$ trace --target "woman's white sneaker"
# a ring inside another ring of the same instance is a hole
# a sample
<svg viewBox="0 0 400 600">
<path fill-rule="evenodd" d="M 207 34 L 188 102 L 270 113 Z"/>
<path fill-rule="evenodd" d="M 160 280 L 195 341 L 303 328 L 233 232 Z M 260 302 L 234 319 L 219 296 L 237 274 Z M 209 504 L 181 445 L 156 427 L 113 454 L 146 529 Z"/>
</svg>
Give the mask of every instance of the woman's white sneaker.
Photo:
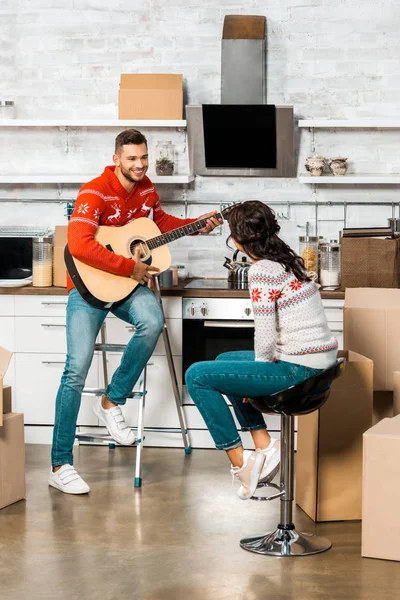
<svg viewBox="0 0 400 600">
<path fill-rule="evenodd" d="M 136 439 L 134 432 L 127 426 L 122 412 L 120 406 L 116 405 L 115 407 L 108 409 L 103 409 L 100 398 L 93 407 L 93 412 L 105 425 L 111 437 L 121 445 L 131 445 L 135 443 Z"/>
<path fill-rule="evenodd" d="M 280 441 L 276 439 L 271 437 L 270 443 L 268 447 L 264 449 L 260 450 L 266 457 L 266 459 L 259 479 L 260 483 L 266 483 L 271 481 L 275 476 L 279 470 L 280 466 Z"/>
<path fill-rule="evenodd" d="M 90 492 L 90 488 L 86 482 L 82 479 L 72 465 L 66 464 L 55 472 L 51 470 L 48 482 L 49 485 L 65 493 L 72 494 L 86 494 Z"/>
<path fill-rule="evenodd" d="M 244 500 L 251 498 L 253 496 L 259 482 L 260 475 L 262 471 L 265 460 L 265 455 L 260 451 L 251 451 L 245 450 L 243 453 L 243 466 L 239 468 L 231 466 L 231 473 L 233 477 L 237 477 L 240 481 L 241 485 L 238 491 L 238 496 Z"/>
</svg>

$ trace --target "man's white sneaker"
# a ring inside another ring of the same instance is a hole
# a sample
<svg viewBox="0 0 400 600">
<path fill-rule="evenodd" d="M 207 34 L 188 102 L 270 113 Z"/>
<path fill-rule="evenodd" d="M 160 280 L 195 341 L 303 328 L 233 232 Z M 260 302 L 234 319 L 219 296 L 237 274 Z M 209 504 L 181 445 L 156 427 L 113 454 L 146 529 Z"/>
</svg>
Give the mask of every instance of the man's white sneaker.
<svg viewBox="0 0 400 600">
<path fill-rule="evenodd" d="M 86 494 L 90 492 L 90 488 L 86 482 L 82 479 L 72 465 L 66 464 L 55 472 L 51 470 L 48 482 L 49 485 L 67 494 Z"/>
<path fill-rule="evenodd" d="M 270 443 L 268 447 L 264 449 L 259 450 L 264 454 L 266 458 L 260 477 L 260 483 L 266 483 L 271 481 L 275 476 L 279 470 L 280 466 L 280 441 L 276 439 L 271 437 Z"/>
<path fill-rule="evenodd" d="M 111 437 L 121 445 L 131 445 L 135 443 L 136 439 L 134 432 L 127 426 L 122 412 L 120 406 L 117 405 L 110 409 L 103 409 L 100 398 L 93 407 L 93 412 L 105 425 Z"/>
</svg>

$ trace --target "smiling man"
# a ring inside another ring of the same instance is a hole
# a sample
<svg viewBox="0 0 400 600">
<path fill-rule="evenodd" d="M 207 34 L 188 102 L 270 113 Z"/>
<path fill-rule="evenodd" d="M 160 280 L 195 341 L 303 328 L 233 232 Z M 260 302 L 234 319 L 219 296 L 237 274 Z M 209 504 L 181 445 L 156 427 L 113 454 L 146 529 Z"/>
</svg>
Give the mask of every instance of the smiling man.
<svg viewBox="0 0 400 600">
<path fill-rule="evenodd" d="M 105 394 L 94 407 L 95 414 L 107 428 L 111 436 L 120 444 L 131 445 L 135 442 L 135 435 L 126 424 L 120 407 L 124 404 L 152 353 L 162 329 L 163 323 L 160 307 L 153 293 L 146 285 L 152 274 L 159 270 L 142 262 L 137 252 L 133 260 L 114 253 L 96 241 L 95 234 L 99 226 L 120 227 L 140 217 L 152 218 L 163 233 L 190 223 L 196 219 L 181 219 L 168 214 L 162 210 L 155 187 L 146 175 L 148 167 L 148 154 L 147 141 L 141 132 L 131 128 L 117 135 L 113 158 L 114 166 L 107 166 L 102 175 L 84 185 L 80 189 L 68 229 L 68 249 L 73 257 L 93 267 L 115 274 L 132 278 L 141 283 L 127 299 L 115 304 L 108 310 L 96 308 L 85 301 L 74 287 L 71 279 L 67 276 L 68 297 L 66 326 L 67 344 L 67 354 L 65 366 L 57 396 L 52 452 L 52 466 L 48 484 L 68 494 L 87 494 L 90 489 L 73 467 L 73 447 L 82 391 L 93 356 L 95 340 L 103 322 L 109 312 L 134 326 L 135 333 L 127 345 L 119 366 L 115 372 Z M 209 217 L 204 228 L 198 233 L 208 233 L 220 224 L 211 212 L 198 218 Z"/>
</svg>

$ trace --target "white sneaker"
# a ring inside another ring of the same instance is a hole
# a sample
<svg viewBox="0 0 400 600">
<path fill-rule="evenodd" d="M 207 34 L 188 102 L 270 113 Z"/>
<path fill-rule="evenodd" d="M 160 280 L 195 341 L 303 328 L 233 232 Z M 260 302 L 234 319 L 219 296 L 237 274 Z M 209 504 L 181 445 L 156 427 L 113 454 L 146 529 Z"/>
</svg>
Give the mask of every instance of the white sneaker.
<svg viewBox="0 0 400 600">
<path fill-rule="evenodd" d="M 55 472 L 51 471 L 48 481 L 49 485 L 67 494 L 86 494 L 90 492 L 90 488 L 86 482 L 82 479 L 72 465 L 66 464 Z"/>
<path fill-rule="evenodd" d="M 254 451 L 245 450 L 243 453 L 243 466 L 239 468 L 231 466 L 231 473 L 233 477 L 237 477 L 240 481 L 241 485 L 238 491 L 238 495 L 241 499 L 245 500 L 253 496 L 259 482 L 260 475 L 262 471 L 265 460 L 265 456 L 260 450 Z"/>
<path fill-rule="evenodd" d="M 280 466 L 280 441 L 272 437 L 269 445 L 266 449 L 259 450 L 264 454 L 266 458 L 260 477 L 260 483 L 266 483 L 271 481 L 275 476 L 279 470 Z"/>
<path fill-rule="evenodd" d="M 135 443 L 136 439 L 134 432 L 127 426 L 122 412 L 120 406 L 117 405 L 110 409 L 103 409 L 100 398 L 93 407 L 93 412 L 105 425 L 111 437 L 121 445 L 131 445 Z"/>
</svg>

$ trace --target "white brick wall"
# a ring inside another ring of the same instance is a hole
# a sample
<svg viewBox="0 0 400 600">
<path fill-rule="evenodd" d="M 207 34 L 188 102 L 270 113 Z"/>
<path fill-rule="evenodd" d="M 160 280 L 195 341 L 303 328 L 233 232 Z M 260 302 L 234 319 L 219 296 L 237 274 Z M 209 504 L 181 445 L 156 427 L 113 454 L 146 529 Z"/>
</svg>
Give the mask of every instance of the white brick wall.
<svg viewBox="0 0 400 600">
<path fill-rule="evenodd" d="M 0 0 L 0 97 L 15 99 L 18 118 L 116 118 L 120 72 L 174 72 L 184 74 L 188 103 L 220 102 L 220 54 L 223 19 L 226 14 L 258 14 L 268 16 L 268 103 L 295 105 L 296 118 L 372 116 L 386 117 L 399 116 L 400 100 L 400 4 L 395 0 L 306 0 L 250 0 L 245 3 L 241 0 L 149 0 L 143 4 L 121 0 L 58 0 Z M 111 157 L 116 130 L 5 130 L 0 135 L 0 173 L 47 173 L 100 172 Z M 311 189 L 292 180 L 249 178 L 197 178 L 194 185 L 170 187 L 161 184 L 158 189 L 169 210 L 175 214 L 184 214 L 180 200 L 210 202 L 207 206 L 188 206 L 188 215 L 199 215 L 220 202 L 257 198 L 267 201 L 379 201 L 399 202 L 398 187 L 321 187 L 313 194 Z M 345 155 L 353 172 L 400 172 L 399 131 L 316 131 L 316 151 L 326 156 Z M 4 186 L 0 186 L 0 224 L 22 223 L 35 225 L 44 222 L 52 226 L 63 221 L 64 204 L 42 204 L 40 198 L 74 198 L 77 188 L 62 186 Z M 191 273 L 223 276 L 224 236 L 182 240 L 171 247 L 174 259 L 188 263 Z M 313 206 L 291 207 L 289 220 L 281 220 L 283 237 L 296 248 L 301 225 L 315 217 Z M 391 207 L 348 207 L 349 224 L 382 225 L 391 213 Z M 181 173 L 187 170 L 184 135 L 179 132 L 147 130 L 152 154 L 158 139 L 174 139 L 178 150 L 177 168 Z M 311 152 L 309 131 L 303 130 L 297 134 L 299 171 L 303 171 L 304 158 Z M 342 224 L 323 220 L 320 224 L 320 233 L 335 238 Z M 328 206 L 319 212 L 321 219 L 340 219 L 343 208 Z M 10 199 L 37 199 L 35 204 L 6 202 Z M 280 206 L 277 211 L 286 215 L 287 207 Z"/>
</svg>

